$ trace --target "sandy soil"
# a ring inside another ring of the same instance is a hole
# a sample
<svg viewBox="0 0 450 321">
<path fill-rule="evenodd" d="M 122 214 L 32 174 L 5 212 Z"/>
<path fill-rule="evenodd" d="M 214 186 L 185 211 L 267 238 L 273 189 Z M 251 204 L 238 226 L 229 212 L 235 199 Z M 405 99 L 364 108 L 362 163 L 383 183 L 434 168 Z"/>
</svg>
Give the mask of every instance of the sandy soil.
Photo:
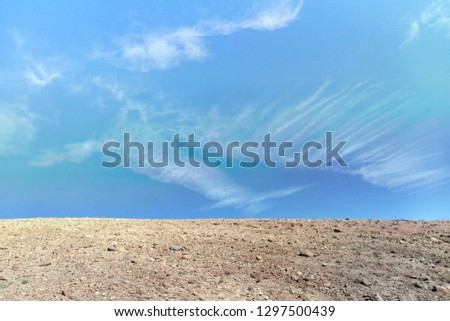
<svg viewBox="0 0 450 321">
<path fill-rule="evenodd" d="M 417 222 L 413 221 L 293 220 L 190 220 L 186 221 L 83 219 L 34 219 L 30 220 L 0 220 L 0 300 L 450 300 L 450 221 Z"/>
</svg>

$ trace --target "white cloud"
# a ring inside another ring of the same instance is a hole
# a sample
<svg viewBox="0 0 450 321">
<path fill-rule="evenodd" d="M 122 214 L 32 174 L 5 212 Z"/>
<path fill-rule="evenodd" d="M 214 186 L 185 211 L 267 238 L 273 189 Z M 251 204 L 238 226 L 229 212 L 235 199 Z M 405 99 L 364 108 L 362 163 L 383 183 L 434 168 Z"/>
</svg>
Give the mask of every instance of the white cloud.
<svg viewBox="0 0 450 321">
<path fill-rule="evenodd" d="M 250 214 L 262 212 L 271 206 L 266 202 L 272 199 L 286 197 L 294 194 L 304 189 L 306 187 L 297 187 L 262 193 L 257 193 L 232 180 L 225 172 L 219 169 L 206 167 L 192 168 L 182 168 L 172 164 L 163 168 L 132 168 L 138 173 L 146 175 L 153 179 L 163 182 L 180 185 L 196 192 L 211 200 L 216 201 L 213 205 L 206 207 L 200 210 L 206 210 L 227 207 L 232 207 L 243 211 Z"/>
<path fill-rule="evenodd" d="M 286 197 L 302 191 L 310 186 L 299 186 L 301 187 L 296 187 L 262 193 L 246 192 L 248 193 L 235 193 L 238 195 L 232 195 L 229 197 L 220 199 L 214 204 L 210 206 L 204 208 L 201 210 L 207 210 L 226 207 L 233 207 L 237 209 L 242 209 L 251 214 L 259 213 L 270 208 L 270 203 L 269 205 L 267 201 L 278 198 Z"/>
<path fill-rule="evenodd" d="M 204 142 L 212 139 L 224 143 L 236 140 L 243 141 L 261 141 L 266 133 L 271 132 L 273 141 L 292 141 L 298 147 L 311 140 L 323 142 L 325 131 L 334 131 L 334 141 L 347 140 L 347 144 L 341 154 L 351 167 L 341 169 L 336 167 L 331 169 L 347 174 L 359 176 L 368 183 L 398 191 L 423 191 L 433 189 L 450 182 L 450 169 L 444 156 L 449 152 L 439 148 L 443 138 L 431 136 L 429 126 L 405 125 L 412 122 L 411 110 L 415 110 L 402 91 L 394 91 L 381 85 L 363 82 L 337 90 L 331 88 L 332 83 L 328 81 L 308 97 L 295 104 L 287 106 L 254 106 L 243 108 L 239 114 L 221 114 L 216 110 L 196 114 L 194 110 L 188 114 L 181 108 L 165 106 L 161 108 L 138 102 L 125 96 L 123 106 L 117 115 L 112 127 L 104 136 L 120 141 L 124 132 L 131 132 L 133 140 L 145 142 L 154 140 L 156 157 L 161 154 L 161 142 L 170 140 L 176 132 L 185 134 L 195 132 L 196 138 Z M 195 168 L 188 166 L 183 169 L 172 164 L 163 168 L 144 167 L 139 169 L 132 161 L 132 169 L 136 172 L 162 182 L 179 185 L 194 191 L 213 201 L 206 209 L 230 206 L 251 213 L 265 210 L 270 204 L 270 199 L 292 195 L 302 190 L 304 185 L 272 192 L 256 192 L 233 180 L 224 169 L 203 167 Z M 50 166 L 63 161 L 80 162 L 99 149 L 101 139 L 66 146 L 60 152 L 46 151 L 32 163 L 37 166 Z M 292 159 L 292 150 L 285 158 Z M 110 95 L 116 95 L 113 89 Z"/>
<path fill-rule="evenodd" d="M 292 1 L 279 1 L 259 12 L 253 17 L 241 20 L 242 21 L 234 21 L 213 23 L 208 26 L 212 34 L 216 33 L 221 34 L 230 34 L 242 30 L 249 29 L 263 31 L 271 31 L 287 27 L 289 23 L 296 19 L 303 5 L 303 1 L 294 4 Z"/>
<path fill-rule="evenodd" d="M 47 86 L 62 75 L 60 71 L 59 71 L 53 67 L 53 68 L 47 66 L 43 63 L 33 63 L 29 69 L 25 72 L 25 76 L 27 80 L 29 80 L 31 84 L 42 87 Z"/>
<path fill-rule="evenodd" d="M 181 60 L 200 60 L 206 57 L 208 53 L 204 40 L 205 37 L 224 35 L 228 35 L 242 30 L 249 29 L 263 31 L 271 31 L 285 27 L 297 17 L 301 9 L 303 1 L 295 3 L 287 1 L 280 1 L 268 8 L 263 9 L 252 17 L 236 21 L 211 21 L 199 23 L 198 25 L 189 27 L 183 27 L 171 32 L 163 33 L 149 33 L 137 35 L 130 35 L 123 37 L 118 41 L 116 50 L 109 52 L 97 52 L 93 55 L 98 58 L 104 58 L 111 61 L 121 67 L 132 70 L 146 72 L 156 69 L 162 70 L 176 66 Z"/>
<path fill-rule="evenodd" d="M 128 63 L 131 69 L 135 69 L 143 71 L 147 71 L 153 69 L 165 69 L 177 65 L 179 61 L 184 59 L 189 60 L 198 60 L 206 57 L 206 50 L 202 40 L 202 36 L 195 29 L 187 28 L 183 28 L 171 33 L 158 35 L 154 34 L 145 35 L 138 41 L 124 39 L 121 48 L 121 58 Z"/>
<path fill-rule="evenodd" d="M 27 145 L 30 142 L 34 139 L 37 131 L 35 125 L 36 117 L 30 112 L 26 106 L 14 105 L 0 105 L 0 155 L 8 155 L 20 153 Z"/>
<path fill-rule="evenodd" d="M 423 25 L 427 26 L 441 30 L 445 32 L 446 36 L 450 38 L 450 1 L 437 1 L 439 2 L 434 2 L 426 8 L 424 12 L 420 15 L 420 21 Z"/>
<path fill-rule="evenodd" d="M 410 23 L 408 36 L 404 43 L 404 45 L 409 43 L 415 40 L 417 37 L 419 33 L 420 29 L 420 25 L 419 21 L 415 20 L 411 22 Z"/>
<path fill-rule="evenodd" d="M 447 1 L 436 1 L 427 6 L 417 18 L 413 20 L 409 23 L 409 28 L 407 37 L 402 46 L 406 45 L 414 41 L 417 37 L 422 29 L 433 29 L 440 32 L 444 33 L 445 37 L 450 38 L 450 1 L 446 0 Z"/>
<path fill-rule="evenodd" d="M 94 140 L 89 140 L 84 142 L 65 145 L 62 149 L 62 151 L 47 150 L 43 152 L 30 162 L 31 165 L 38 167 L 47 167 L 56 165 L 62 162 L 68 162 L 79 163 L 85 160 L 89 157 L 95 152 L 100 150 L 101 143 Z"/>
<path fill-rule="evenodd" d="M 124 87 L 117 83 L 109 82 L 100 77 L 94 77 L 92 81 L 93 81 L 94 84 L 100 88 L 105 90 L 111 94 L 112 94 L 113 98 L 117 100 L 118 101 L 124 101 L 125 97 L 126 97 L 127 91 Z"/>
</svg>

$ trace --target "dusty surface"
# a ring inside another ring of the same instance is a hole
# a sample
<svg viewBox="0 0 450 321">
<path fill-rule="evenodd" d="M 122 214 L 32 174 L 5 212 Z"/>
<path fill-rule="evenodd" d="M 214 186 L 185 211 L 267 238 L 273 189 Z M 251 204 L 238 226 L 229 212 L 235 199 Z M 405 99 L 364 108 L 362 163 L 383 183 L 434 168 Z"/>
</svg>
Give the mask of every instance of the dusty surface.
<svg viewBox="0 0 450 321">
<path fill-rule="evenodd" d="M 450 221 L 418 222 L 414 221 L 288 220 L 233 220 L 165 221 L 86 219 L 38 219 L 0 221 L 0 300 L 450 300 Z"/>
</svg>

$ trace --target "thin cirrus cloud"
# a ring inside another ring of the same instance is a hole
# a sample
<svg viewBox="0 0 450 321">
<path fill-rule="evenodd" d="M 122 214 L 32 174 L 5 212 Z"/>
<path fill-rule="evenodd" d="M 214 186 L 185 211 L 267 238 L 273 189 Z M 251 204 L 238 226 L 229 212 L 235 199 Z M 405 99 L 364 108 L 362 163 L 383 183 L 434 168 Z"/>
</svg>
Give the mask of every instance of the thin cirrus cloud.
<svg viewBox="0 0 450 321">
<path fill-rule="evenodd" d="M 174 67 L 184 60 L 200 60 L 205 58 L 208 54 L 204 38 L 213 36 L 228 35 L 247 29 L 262 31 L 271 31 L 285 27 L 297 17 L 304 2 L 281 1 L 276 4 L 262 10 L 251 17 L 235 21 L 209 21 L 200 23 L 194 26 L 184 27 L 165 33 L 155 33 L 133 34 L 122 37 L 116 42 L 116 49 L 109 51 L 98 51 L 94 53 L 94 57 L 105 59 L 120 67 L 135 71 L 147 72 L 151 70 L 160 70 Z"/>
<path fill-rule="evenodd" d="M 43 152 L 35 159 L 30 162 L 30 165 L 37 167 L 47 167 L 54 166 L 60 163 L 64 162 L 68 162 L 79 163 L 85 160 L 89 157 L 95 152 L 100 150 L 101 143 L 97 141 L 93 140 L 88 140 L 80 143 L 67 144 L 63 146 L 62 150 L 58 151 L 51 150 L 47 150 Z"/>
<path fill-rule="evenodd" d="M 422 31 L 429 28 L 443 33 L 446 37 L 450 39 L 450 1 L 444 0 L 440 1 L 433 2 L 426 7 L 417 18 L 413 19 L 409 24 L 408 36 L 407 37 L 403 44 L 403 46 L 408 44 L 412 42 L 417 39 Z"/>
<path fill-rule="evenodd" d="M 450 169 L 444 160 L 449 151 L 441 149 L 444 137 L 437 137 L 425 126 L 412 122 L 411 103 L 407 94 L 400 90 L 393 90 L 382 84 L 363 82 L 337 90 L 328 81 L 307 97 L 291 105 L 276 105 L 256 106 L 245 108 L 238 115 L 220 114 L 215 109 L 207 113 L 186 115 L 183 109 L 172 108 L 159 108 L 127 98 L 107 133 L 99 139 L 64 146 L 62 151 L 45 151 L 32 164 L 36 166 L 51 166 L 63 161 L 78 162 L 99 151 L 101 142 L 110 141 L 105 137 L 112 137 L 119 141 L 125 131 L 131 133 L 133 141 L 155 141 L 155 159 L 161 154 L 161 142 L 169 140 L 174 133 L 195 133 L 197 139 L 204 142 L 212 139 L 224 143 L 235 140 L 242 141 L 261 141 L 266 133 L 271 132 L 274 141 L 292 141 L 296 147 L 313 140 L 323 142 L 325 131 L 333 131 L 335 141 L 344 140 L 349 141 L 341 154 L 349 165 L 348 169 L 336 167 L 320 170 L 334 170 L 346 174 L 360 176 L 365 182 L 392 190 L 421 192 L 438 188 L 450 180 Z M 191 167 L 179 168 L 169 161 L 169 166 L 162 168 L 145 167 L 139 168 L 134 160 L 131 167 L 136 173 L 145 175 L 157 181 L 180 185 L 196 192 L 213 201 L 212 205 L 205 208 L 233 207 L 249 213 L 256 213 L 269 208 L 271 199 L 288 196 L 301 191 L 308 186 L 297 186 L 276 191 L 256 192 L 232 179 L 227 171 L 219 168 Z M 284 160 L 293 158 L 292 151 L 284 156 Z M 256 128 L 247 124 L 260 124 Z M 233 154 L 240 161 L 240 156 Z"/>
<path fill-rule="evenodd" d="M 4 156 L 13 155 L 22 152 L 25 147 L 35 138 L 37 130 L 35 124 L 36 116 L 30 112 L 27 106 L 14 104 L 12 105 L 0 105 L 0 156 Z"/>
<path fill-rule="evenodd" d="M 53 57 L 47 57 L 43 59 L 37 59 L 27 51 L 27 40 L 19 30 L 15 29 L 9 29 L 7 32 L 15 48 L 16 53 L 23 66 L 23 69 L 20 73 L 20 78 L 24 77 L 31 85 L 38 87 L 44 87 L 49 85 L 62 76 L 61 59 Z"/>
<path fill-rule="evenodd" d="M 26 79 L 32 84 L 36 86 L 43 87 L 51 84 L 54 80 L 58 78 L 62 75 L 60 71 L 49 67 L 42 63 L 34 63 L 25 73 Z"/>
</svg>

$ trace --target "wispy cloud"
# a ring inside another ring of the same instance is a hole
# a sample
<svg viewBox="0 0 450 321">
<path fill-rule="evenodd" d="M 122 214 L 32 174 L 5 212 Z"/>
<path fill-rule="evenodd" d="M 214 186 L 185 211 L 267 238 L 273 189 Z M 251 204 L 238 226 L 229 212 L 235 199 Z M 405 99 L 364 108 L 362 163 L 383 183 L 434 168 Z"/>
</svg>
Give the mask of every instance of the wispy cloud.
<svg viewBox="0 0 450 321">
<path fill-rule="evenodd" d="M 416 39 L 419 34 L 420 30 L 420 25 L 419 21 L 415 20 L 413 21 L 411 21 L 409 25 L 409 29 L 407 38 L 403 44 L 404 45 L 410 43 Z"/>
<path fill-rule="evenodd" d="M 24 79 L 32 85 L 36 87 L 43 87 L 48 86 L 63 75 L 63 66 L 62 59 L 57 57 L 52 56 L 42 57 L 38 58 L 31 53 L 28 44 L 27 39 L 18 29 L 9 29 L 7 32 L 14 47 L 14 53 L 18 63 L 21 67 L 19 72 L 15 69 L 9 73 L 17 74 L 17 77 Z M 1 71 L 4 75 L 5 70 Z"/>
<path fill-rule="evenodd" d="M 290 1 L 278 1 L 258 12 L 252 17 L 236 21 L 217 22 L 213 23 L 209 22 L 204 24 L 204 29 L 211 32 L 209 34 L 218 34 L 225 35 L 234 33 L 242 30 L 249 29 L 261 31 L 271 31 L 287 27 L 291 22 L 295 20 L 300 12 L 303 5 L 303 1 L 294 2 Z"/>
<path fill-rule="evenodd" d="M 33 160 L 29 163 L 32 165 L 38 167 L 47 167 L 56 165 L 62 162 L 71 162 L 78 163 L 83 161 L 89 157 L 95 152 L 99 152 L 101 147 L 101 143 L 94 140 L 89 140 L 84 142 L 78 143 L 68 144 L 63 147 L 62 151 L 48 150 L 44 151 Z"/>
<path fill-rule="evenodd" d="M 450 38 L 450 1 L 446 0 L 447 1 L 440 1 L 434 2 L 425 9 L 422 13 L 420 17 L 420 21 L 423 25 L 443 31 L 445 33 L 446 37 Z"/>
<path fill-rule="evenodd" d="M 10 155 L 20 153 L 35 137 L 37 130 L 35 124 L 36 116 L 30 112 L 26 106 L 12 104 L 14 105 L 0 105 L 0 156 Z"/>
<path fill-rule="evenodd" d="M 412 42 L 417 39 L 420 32 L 425 29 L 433 29 L 443 33 L 445 37 L 450 38 L 450 1 L 446 0 L 441 1 L 436 1 L 431 3 L 422 11 L 420 15 L 411 21 L 409 23 L 408 35 L 402 46 L 404 46 Z"/>
<path fill-rule="evenodd" d="M 101 89 L 105 90 L 111 94 L 115 100 L 120 101 L 124 101 L 124 100 L 126 96 L 127 92 L 126 88 L 125 88 L 118 83 L 110 82 L 100 77 L 95 77 L 91 80 L 95 85 Z"/>
<path fill-rule="evenodd" d="M 170 68 L 175 66 L 184 60 L 200 60 L 206 58 L 208 53 L 204 38 L 213 36 L 228 35 L 247 29 L 263 31 L 271 31 L 285 27 L 297 17 L 304 1 L 294 2 L 286 0 L 277 2 L 271 6 L 258 12 L 252 17 L 234 21 L 205 21 L 193 26 L 183 27 L 164 33 L 154 33 L 132 34 L 120 38 L 116 44 L 116 49 L 109 51 L 96 51 L 93 56 L 106 59 L 121 67 L 132 70 L 145 72 Z"/>
<path fill-rule="evenodd" d="M 33 63 L 30 67 L 25 73 L 25 77 L 31 84 L 42 87 L 46 86 L 52 83 L 57 78 L 61 77 L 61 72 L 53 67 L 48 66 L 43 63 Z"/>
<path fill-rule="evenodd" d="M 450 182 L 450 169 L 444 157 L 450 152 L 441 148 L 443 138 L 434 135 L 432 127 L 423 126 L 413 121 L 414 117 L 411 113 L 414 102 L 406 98 L 410 95 L 402 90 L 394 90 L 385 85 L 362 82 L 339 89 L 328 81 L 307 97 L 291 105 L 252 106 L 241 110 L 238 114 L 221 114 L 217 109 L 206 113 L 185 112 L 183 108 L 154 106 L 126 98 L 110 129 L 102 138 L 78 144 L 67 145 L 59 152 L 45 152 L 32 163 L 37 166 L 50 166 L 63 161 L 79 162 L 100 149 L 99 142 L 108 140 L 104 137 L 112 137 L 120 141 L 124 132 L 131 132 L 133 140 L 145 142 L 150 140 L 155 142 L 155 158 L 161 153 L 160 142 L 169 140 L 175 132 L 187 134 L 193 132 L 200 141 L 214 140 L 224 143 L 235 140 L 241 141 L 260 140 L 266 133 L 271 132 L 275 141 L 293 141 L 295 146 L 301 146 L 309 140 L 323 141 L 325 131 L 333 131 L 335 141 L 342 140 L 349 141 L 341 156 L 351 165 L 346 169 L 332 168 L 345 174 L 359 176 L 368 183 L 398 191 L 423 191 L 433 189 Z M 297 186 L 276 191 L 256 192 L 237 182 L 224 169 L 203 167 L 197 168 L 188 167 L 182 168 L 173 165 L 161 168 L 131 166 L 134 171 L 162 182 L 180 185 L 201 194 L 214 202 L 208 209 L 230 206 L 248 213 L 253 213 L 265 210 L 270 204 L 271 199 L 288 196 L 301 191 L 306 186 Z M 292 158 L 292 150 L 285 158 Z M 115 89 L 110 93 L 115 96 Z"/>
<path fill-rule="evenodd" d="M 201 210 L 207 210 L 219 208 L 229 207 L 233 207 L 237 209 L 241 209 L 251 214 L 255 214 L 261 212 L 270 208 L 271 207 L 268 201 L 275 199 L 289 196 L 297 193 L 311 186 L 300 186 L 298 187 L 288 188 L 280 190 L 272 191 L 261 193 L 256 193 L 249 191 L 245 193 L 239 192 L 234 195 L 229 195 L 229 197 L 219 199 L 216 203 L 210 206 L 204 208 Z"/>
</svg>

